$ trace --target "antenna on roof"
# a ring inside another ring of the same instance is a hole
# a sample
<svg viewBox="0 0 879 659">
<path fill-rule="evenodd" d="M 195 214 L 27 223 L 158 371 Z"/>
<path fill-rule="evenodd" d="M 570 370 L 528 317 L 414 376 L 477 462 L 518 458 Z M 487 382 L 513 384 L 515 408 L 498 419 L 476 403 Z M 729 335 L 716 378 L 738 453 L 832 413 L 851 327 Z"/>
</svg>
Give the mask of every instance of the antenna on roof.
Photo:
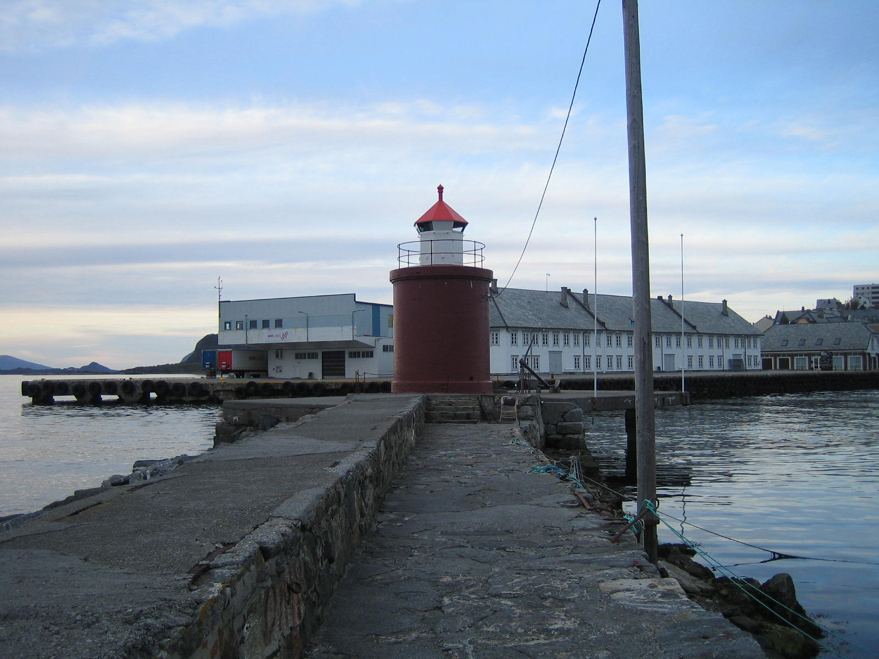
<svg viewBox="0 0 879 659">
<path fill-rule="evenodd" d="M 213 287 L 218 291 L 218 302 L 221 301 L 222 297 L 222 280 L 219 276 L 217 280 L 217 285 Z"/>
</svg>

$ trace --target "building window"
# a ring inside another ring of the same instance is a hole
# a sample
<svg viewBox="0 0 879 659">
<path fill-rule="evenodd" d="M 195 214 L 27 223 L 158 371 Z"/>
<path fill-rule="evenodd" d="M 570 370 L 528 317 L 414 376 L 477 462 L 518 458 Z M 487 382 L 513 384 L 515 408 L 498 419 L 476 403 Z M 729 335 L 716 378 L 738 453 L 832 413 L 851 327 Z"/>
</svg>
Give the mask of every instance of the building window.
<svg viewBox="0 0 879 659">
<path fill-rule="evenodd" d="M 587 333 L 584 333 L 583 338 L 583 343 L 584 347 L 589 347 L 591 344 L 591 335 Z"/>
<path fill-rule="evenodd" d="M 718 370 L 723 368 L 723 362 L 722 355 L 717 355 L 717 366 Z M 756 357 L 755 359 L 755 365 L 756 363 Z"/>
<path fill-rule="evenodd" d="M 537 355 L 532 355 L 531 359 L 532 365 L 532 369 L 536 371 L 539 371 L 540 367 L 540 363 L 539 356 Z"/>
<path fill-rule="evenodd" d="M 693 368 L 693 356 L 688 354 L 687 359 L 687 369 L 692 370 Z"/>
<path fill-rule="evenodd" d="M 232 329 L 232 322 L 230 321 L 224 321 L 223 325 L 223 329 L 228 331 Z"/>
<path fill-rule="evenodd" d="M 495 346 L 499 345 L 499 332 L 493 330 L 490 334 L 490 345 Z"/>
<path fill-rule="evenodd" d="M 240 320 L 236 321 L 235 320 L 236 330 L 244 330 L 244 321 Z"/>
<path fill-rule="evenodd" d="M 574 347 L 579 347 L 580 339 L 580 334 L 578 333 L 574 333 L 573 338 L 573 343 Z"/>
<path fill-rule="evenodd" d="M 549 335 L 547 332 L 543 332 L 545 333 L 542 333 L 542 345 L 544 346 L 548 346 L 549 344 Z"/>
<path fill-rule="evenodd" d="M 856 370 L 858 371 L 863 370 L 862 361 L 862 356 L 858 355 L 850 355 L 849 358 L 849 370 Z"/>
<path fill-rule="evenodd" d="M 570 333 L 565 332 L 567 333 L 563 333 L 563 346 L 565 347 L 569 347 L 570 345 Z"/>
<path fill-rule="evenodd" d="M 261 328 L 264 329 L 269 329 L 270 327 L 270 322 L 268 319 L 264 319 L 261 323 Z"/>
<path fill-rule="evenodd" d="M 634 347 L 633 346 L 633 335 L 628 333 L 627 338 L 627 346 L 630 348 Z"/>
<path fill-rule="evenodd" d="M 318 352 L 296 352 L 294 355 L 295 359 L 299 361 L 306 360 L 314 360 L 318 359 Z"/>
<path fill-rule="evenodd" d="M 611 355 L 607 356 L 607 370 L 613 370 L 613 357 L 614 356 Z"/>
<path fill-rule="evenodd" d="M 606 347 L 611 347 L 612 343 L 612 336 L 610 333 L 606 334 Z"/>
<path fill-rule="evenodd" d="M 596 369 L 601 369 L 601 356 L 596 356 Z"/>
<path fill-rule="evenodd" d="M 823 339 L 821 338 L 817 338 L 819 339 L 816 339 L 815 345 L 822 345 L 823 343 Z"/>
<path fill-rule="evenodd" d="M 841 341 L 841 338 L 835 338 L 833 342 L 833 345 L 840 345 Z"/>
<path fill-rule="evenodd" d="M 283 328 L 283 319 L 274 319 L 274 328 Z"/>
<path fill-rule="evenodd" d="M 697 346 L 698 348 L 702 348 L 703 346 L 703 335 L 702 337 L 701 335 L 697 337 Z"/>
<path fill-rule="evenodd" d="M 661 348 L 661 336 L 657 335 L 655 335 L 655 348 Z"/>
<path fill-rule="evenodd" d="M 249 329 L 257 329 L 257 321 L 255 320 L 250 320 L 249 323 Z"/>
<path fill-rule="evenodd" d="M 518 371 L 519 367 L 519 356 L 517 355 L 512 355 L 511 358 L 511 372 L 515 372 Z"/>
<path fill-rule="evenodd" d="M 714 337 L 709 336 L 708 339 L 708 347 L 709 349 L 713 349 L 714 347 Z"/>
<path fill-rule="evenodd" d="M 729 337 L 725 337 L 724 342 L 725 348 L 727 349 L 731 348 L 730 347 Z"/>
<path fill-rule="evenodd" d="M 739 337 L 734 337 L 734 348 L 739 348 L 740 346 L 740 342 Z"/>
<path fill-rule="evenodd" d="M 633 365 L 633 359 L 634 359 L 632 355 L 629 355 L 628 358 L 628 369 L 630 370 L 634 370 Z"/>
<path fill-rule="evenodd" d="M 844 356 L 832 356 L 832 369 L 835 371 L 839 371 L 844 370 Z"/>
<path fill-rule="evenodd" d="M 392 329 L 394 325 L 394 314 L 388 314 L 387 319 L 387 325 L 388 329 Z"/>
<path fill-rule="evenodd" d="M 686 344 L 688 348 L 692 348 L 692 336 L 688 335 L 686 338 Z"/>
<path fill-rule="evenodd" d="M 591 368 L 591 356 L 584 356 L 584 370 L 590 370 Z"/>
<path fill-rule="evenodd" d="M 374 354 L 372 350 L 365 350 L 361 351 L 348 351 L 348 357 L 353 359 L 373 358 L 373 354 Z"/>
<path fill-rule="evenodd" d="M 622 335 L 618 333 L 615 337 L 615 343 L 616 347 L 621 347 L 622 345 Z"/>
<path fill-rule="evenodd" d="M 808 370 L 808 358 L 804 356 L 800 357 L 795 357 L 795 364 L 794 366 L 795 370 Z"/>
<path fill-rule="evenodd" d="M 709 369 L 714 369 L 714 357 L 715 356 L 711 355 L 709 357 Z"/>
<path fill-rule="evenodd" d="M 394 345 L 392 344 L 386 344 L 382 346 L 382 349 L 384 353 L 393 353 L 394 351 Z"/>
<path fill-rule="evenodd" d="M 800 339 L 798 342 L 798 346 L 804 346 L 806 341 L 805 339 Z"/>
<path fill-rule="evenodd" d="M 702 355 L 698 355 L 698 367 L 700 370 L 704 368 L 704 359 Z"/>
<path fill-rule="evenodd" d="M 671 348 L 672 344 L 672 339 L 671 335 L 667 335 L 666 338 L 666 346 L 667 348 Z"/>
<path fill-rule="evenodd" d="M 282 359 L 283 357 L 283 351 L 281 350 L 275 350 L 275 359 Z"/>
<path fill-rule="evenodd" d="M 574 355 L 573 359 L 574 365 L 574 369 L 578 371 L 580 370 L 580 355 Z"/>
<path fill-rule="evenodd" d="M 518 331 L 511 331 L 510 334 L 510 345 L 514 346 L 518 345 Z"/>
<path fill-rule="evenodd" d="M 622 355 L 617 355 L 616 358 L 616 366 L 617 370 L 622 370 Z"/>
<path fill-rule="evenodd" d="M 560 339 L 560 335 L 559 332 L 553 332 L 552 343 L 553 346 L 559 346 Z"/>
<path fill-rule="evenodd" d="M 788 345 L 788 341 L 789 340 L 785 339 L 781 341 L 781 346 L 784 347 Z"/>
<path fill-rule="evenodd" d="M 681 337 L 680 335 L 676 335 L 675 343 L 677 348 L 681 348 L 682 344 L 681 341 Z"/>
</svg>

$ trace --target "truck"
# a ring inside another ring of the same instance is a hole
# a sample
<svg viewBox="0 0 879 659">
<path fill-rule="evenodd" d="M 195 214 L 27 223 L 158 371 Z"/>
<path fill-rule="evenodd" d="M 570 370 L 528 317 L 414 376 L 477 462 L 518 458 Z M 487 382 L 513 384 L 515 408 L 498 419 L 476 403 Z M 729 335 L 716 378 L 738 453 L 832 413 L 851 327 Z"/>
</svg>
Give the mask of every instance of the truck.
<svg viewBox="0 0 879 659">
<path fill-rule="evenodd" d="M 267 366 L 268 356 L 266 350 L 227 349 L 216 349 L 214 368 L 219 376 L 232 376 L 246 378 L 265 377 L 267 373 Z M 202 360 L 206 370 L 210 370 L 209 356 L 204 355 L 210 351 L 204 351 Z"/>
</svg>

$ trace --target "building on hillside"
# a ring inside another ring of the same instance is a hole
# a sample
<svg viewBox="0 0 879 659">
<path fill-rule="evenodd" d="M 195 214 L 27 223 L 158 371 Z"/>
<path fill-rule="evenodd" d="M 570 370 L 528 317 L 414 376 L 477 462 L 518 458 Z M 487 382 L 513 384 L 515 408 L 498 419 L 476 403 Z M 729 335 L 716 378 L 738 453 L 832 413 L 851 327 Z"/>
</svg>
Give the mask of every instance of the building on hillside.
<svg viewBox="0 0 879 659">
<path fill-rule="evenodd" d="M 834 322 L 830 323 L 808 323 L 771 326 L 764 334 L 763 345 L 764 370 L 821 370 L 850 371 L 871 370 L 879 368 L 879 333 L 875 332 L 865 322 Z"/>
<path fill-rule="evenodd" d="M 393 311 L 391 305 L 357 301 L 354 293 L 329 295 L 243 300 L 238 301 L 224 300 L 219 303 L 219 329 L 218 340 L 220 345 L 266 352 L 267 375 L 272 378 L 295 379 L 353 379 L 355 375 L 370 377 L 390 377 L 393 372 Z"/>
<path fill-rule="evenodd" d="M 853 297 L 860 301 L 868 302 L 870 307 L 874 309 L 879 309 L 879 284 L 871 283 L 872 284 L 854 285 L 853 288 Z"/>
<path fill-rule="evenodd" d="M 490 309 L 490 336 L 491 370 L 495 375 L 517 373 L 519 359 L 524 357 L 528 365 L 538 372 L 556 374 L 633 372 L 634 368 L 633 300 L 630 296 L 588 294 L 587 290 L 577 294 L 564 286 L 560 291 L 550 292 L 509 288 L 492 293 Z M 762 366 L 761 347 L 762 333 L 728 307 L 727 303 L 682 302 L 660 296 L 651 300 L 653 343 L 653 366 L 656 371 L 679 371 L 683 365 L 688 371 L 760 370 Z"/>
</svg>

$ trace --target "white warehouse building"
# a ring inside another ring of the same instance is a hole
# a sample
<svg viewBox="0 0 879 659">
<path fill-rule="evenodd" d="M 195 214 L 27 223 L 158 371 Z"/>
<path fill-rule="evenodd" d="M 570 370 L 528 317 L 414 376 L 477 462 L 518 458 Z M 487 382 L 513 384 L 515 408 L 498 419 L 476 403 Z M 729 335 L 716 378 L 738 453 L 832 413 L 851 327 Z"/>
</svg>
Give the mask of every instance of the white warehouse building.
<svg viewBox="0 0 879 659">
<path fill-rule="evenodd" d="M 560 291 L 542 291 L 507 288 L 493 293 L 490 308 L 490 366 L 492 374 L 515 374 L 521 357 L 536 372 L 556 374 L 634 372 L 633 300 L 630 296 L 588 294 L 587 290 L 577 294 L 564 286 Z M 762 333 L 728 307 L 726 299 L 719 303 L 681 301 L 660 297 L 651 299 L 653 346 L 653 366 L 655 371 L 679 371 L 683 367 L 689 371 L 762 370 Z"/>
<path fill-rule="evenodd" d="M 295 379 L 342 379 L 391 377 L 393 373 L 393 313 L 391 305 L 357 301 L 355 294 L 324 295 L 230 301 L 219 301 L 219 346 L 232 346 L 236 349 L 265 351 L 267 359 L 267 375 L 272 378 Z"/>
</svg>

